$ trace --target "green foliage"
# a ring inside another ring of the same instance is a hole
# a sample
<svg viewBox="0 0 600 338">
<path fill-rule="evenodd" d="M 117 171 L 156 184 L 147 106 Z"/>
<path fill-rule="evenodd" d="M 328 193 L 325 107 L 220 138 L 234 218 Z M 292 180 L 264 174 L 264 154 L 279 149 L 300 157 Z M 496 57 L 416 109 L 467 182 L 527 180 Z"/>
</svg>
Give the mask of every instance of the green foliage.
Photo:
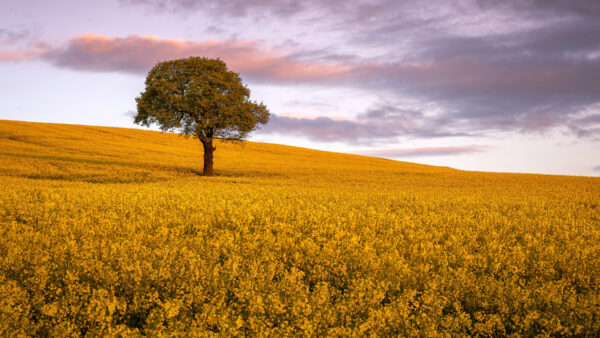
<svg viewBox="0 0 600 338">
<path fill-rule="evenodd" d="M 135 118 L 135 123 L 148 126 L 156 122 L 163 131 L 175 130 L 187 134 L 194 134 L 202 140 L 216 138 L 235 140 L 242 140 L 259 124 L 268 123 L 269 113 L 264 104 L 254 102 L 249 99 L 250 91 L 243 84 L 238 74 L 227 69 L 226 65 L 222 60 L 197 57 L 190 58 L 159 62 L 153 67 L 146 78 L 146 88 L 136 100 L 138 112 Z"/>
</svg>

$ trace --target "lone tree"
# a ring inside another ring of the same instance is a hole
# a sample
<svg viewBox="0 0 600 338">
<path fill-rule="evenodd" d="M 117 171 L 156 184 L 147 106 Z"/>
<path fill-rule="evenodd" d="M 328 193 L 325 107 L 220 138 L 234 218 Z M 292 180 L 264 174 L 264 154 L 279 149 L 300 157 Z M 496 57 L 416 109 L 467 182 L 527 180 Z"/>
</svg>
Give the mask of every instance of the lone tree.
<svg viewBox="0 0 600 338">
<path fill-rule="evenodd" d="M 250 91 L 243 83 L 239 75 L 227 69 L 226 64 L 219 59 L 212 59 L 201 57 L 189 57 L 189 58 L 160 62 L 153 67 L 148 74 L 145 83 L 145 90 L 136 98 L 137 112 L 134 123 L 147 126 L 157 123 L 162 131 L 178 131 L 183 134 L 194 135 L 201 141 L 204 151 L 204 161 L 203 176 L 213 176 L 213 153 L 216 149 L 212 142 L 215 138 L 242 142 L 259 124 L 266 124 L 269 119 L 269 112 L 264 104 L 254 102 L 249 99 Z"/>
</svg>

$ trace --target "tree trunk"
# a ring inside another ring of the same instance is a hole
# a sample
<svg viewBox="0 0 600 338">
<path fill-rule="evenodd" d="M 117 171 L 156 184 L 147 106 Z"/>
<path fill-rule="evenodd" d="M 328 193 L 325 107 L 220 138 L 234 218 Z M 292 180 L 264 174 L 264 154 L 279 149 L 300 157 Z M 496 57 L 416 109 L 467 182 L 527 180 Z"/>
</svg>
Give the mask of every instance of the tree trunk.
<svg viewBox="0 0 600 338">
<path fill-rule="evenodd" d="M 203 175 L 206 176 L 213 176 L 213 152 L 215 151 L 216 147 L 213 146 L 212 142 L 212 138 L 208 138 L 210 139 L 202 140 L 202 142 L 204 150 L 204 162 Z"/>
</svg>

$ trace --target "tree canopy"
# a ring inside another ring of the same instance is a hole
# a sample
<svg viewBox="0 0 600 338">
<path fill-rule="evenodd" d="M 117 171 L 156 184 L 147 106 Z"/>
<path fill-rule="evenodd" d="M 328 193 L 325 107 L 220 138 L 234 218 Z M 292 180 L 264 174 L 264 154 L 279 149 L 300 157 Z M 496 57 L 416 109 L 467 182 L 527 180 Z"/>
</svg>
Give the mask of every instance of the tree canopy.
<svg viewBox="0 0 600 338">
<path fill-rule="evenodd" d="M 137 112 L 134 122 L 141 125 L 149 126 L 156 123 L 164 131 L 174 131 L 197 136 L 204 146 L 204 175 L 213 176 L 212 159 L 215 148 L 212 143 L 214 138 L 229 140 L 244 140 L 258 125 L 267 123 L 269 119 L 269 112 L 265 105 L 250 100 L 250 90 L 243 84 L 239 74 L 229 70 L 223 60 L 200 57 L 190 57 L 188 58 L 159 62 L 148 73 L 145 83 L 145 90 L 136 98 Z"/>
</svg>

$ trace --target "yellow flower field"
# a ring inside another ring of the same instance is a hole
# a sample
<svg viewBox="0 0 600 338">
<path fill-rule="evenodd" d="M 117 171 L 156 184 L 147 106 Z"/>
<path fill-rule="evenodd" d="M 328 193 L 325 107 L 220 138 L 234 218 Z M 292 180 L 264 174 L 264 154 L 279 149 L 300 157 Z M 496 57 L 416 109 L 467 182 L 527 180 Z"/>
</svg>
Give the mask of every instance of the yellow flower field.
<svg viewBox="0 0 600 338">
<path fill-rule="evenodd" d="M 600 178 L 468 172 L 445 168 L 261 143 L 217 143 L 214 178 L 201 177 L 202 151 L 200 141 L 174 134 L 116 128 L 0 121 L 0 336 L 144 335 L 391 336 L 481 335 L 486 336 L 523 335 L 600 335 Z"/>
</svg>

